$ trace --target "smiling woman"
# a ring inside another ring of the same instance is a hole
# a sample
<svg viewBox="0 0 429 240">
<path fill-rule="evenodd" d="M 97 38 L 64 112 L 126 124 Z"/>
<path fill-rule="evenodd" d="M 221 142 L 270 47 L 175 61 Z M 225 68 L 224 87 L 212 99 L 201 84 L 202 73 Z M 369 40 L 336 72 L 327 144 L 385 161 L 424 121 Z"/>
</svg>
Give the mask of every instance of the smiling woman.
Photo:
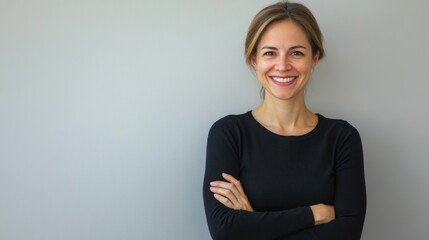
<svg viewBox="0 0 429 240">
<path fill-rule="evenodd" d="M 254 69 L 263 88 L 264 99 L 261 105 L 243 114 L 226 116 L 213 124 L 208 137 L 206 167 L 203 189 L 204 201 L 207 220 L 211 234 L 214 239 L 320 239 L 360 239 L 366 210 L 366 195 L 364 175 L 362 146 L 359 134 L 356 129 L 344 120 L 330 119 L 309 110 L 306 105 L 304 90 L 311 76 L 312 71 L 324 54 L 320 30 L 312 14 L 305 6 L 295 3 L 282 2 L 267 7 L 259 12 L 250 25 L 246 42 L 246 61 Z"/>
</svg>

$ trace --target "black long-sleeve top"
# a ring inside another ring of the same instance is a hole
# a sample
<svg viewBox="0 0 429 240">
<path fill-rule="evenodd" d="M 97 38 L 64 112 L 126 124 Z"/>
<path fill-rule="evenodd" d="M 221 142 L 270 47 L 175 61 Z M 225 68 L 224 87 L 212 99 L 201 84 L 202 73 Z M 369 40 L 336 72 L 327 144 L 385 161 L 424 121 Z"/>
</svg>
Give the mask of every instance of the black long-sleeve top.
<svg viewBox="0 0 429 240">
<path fill-rule="evenodd" d="M 205 175 L 203 186 L 203 195 L 207 221 L 212 238 L 216 240 L 268 240 L 272 239 L 285 240 L 351 240 L 360 239 L 366 211 L 366 195 L 364 174 L 362 145 L 358 131 L 346 121 L 326 118 L 319 114 L 317 126 L 309 133 L 299 136 L 284 136 L 273 133 L 257 122 L 250 112 L 239 115 L 230 115 L 219 120 L 211 127 L 208 138 Z M 230 209 L 216 200 L 209 189 L 211 181 L 223 180 L 221 173 L 228 173 L 240 180 L 254 212 Z M 314 218 L 310 206 L 319 203 L 333 205 L 335 209 L 336 219 L 326 224 L 314 226 Z"/>
</svg>

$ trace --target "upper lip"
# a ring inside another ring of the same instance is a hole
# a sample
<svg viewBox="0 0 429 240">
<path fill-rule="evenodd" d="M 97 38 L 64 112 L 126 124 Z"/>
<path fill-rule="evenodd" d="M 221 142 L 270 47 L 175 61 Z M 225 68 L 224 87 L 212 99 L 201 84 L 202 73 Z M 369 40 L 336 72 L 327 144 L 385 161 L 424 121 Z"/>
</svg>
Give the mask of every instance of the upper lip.
<svg viewBox="0 0 429 240">
<path fill-rule="evenodd" d="M 298 77 L 293 75 L 287 76 L 280 76 L 276 75 L 272 75 L 269 77 L 283 78 Z"/>
</svg>

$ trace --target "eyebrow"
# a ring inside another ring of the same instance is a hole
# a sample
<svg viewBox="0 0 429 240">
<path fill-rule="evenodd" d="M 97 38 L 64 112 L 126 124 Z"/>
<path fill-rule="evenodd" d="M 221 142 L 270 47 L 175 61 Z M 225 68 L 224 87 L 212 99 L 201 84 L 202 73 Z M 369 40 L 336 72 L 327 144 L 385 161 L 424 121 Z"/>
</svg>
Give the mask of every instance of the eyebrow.
<svg viewBox="0 0 429 240">
<path fill-rule="evenodd" d="M 297 45 L 292 47 L 289 49 L 291 50 L 299 48 L 303 48 L 305 49 L 307 48 L 301 45 Z M 269 46 L 265 46 L 260 49 L 264 49 L 277 50 L 277 48 L 275 47 Z"/>
</svg>

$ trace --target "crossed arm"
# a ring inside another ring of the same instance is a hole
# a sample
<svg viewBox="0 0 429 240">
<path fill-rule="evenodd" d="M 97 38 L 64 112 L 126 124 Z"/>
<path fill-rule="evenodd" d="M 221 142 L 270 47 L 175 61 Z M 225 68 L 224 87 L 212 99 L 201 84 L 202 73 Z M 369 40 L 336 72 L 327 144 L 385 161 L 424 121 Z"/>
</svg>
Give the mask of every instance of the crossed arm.
<svg viewBox="0 0 429 240">
<path fill-rule="evenodd" d="M 253 209 L 241 185 L 240 181 L 236 179 L 232 176 L 222 172 L 222 176 L 226 181 L 214 181 L 210 183 L 210 191 L 214 193 L 214 198 L 230 209 L 240 210 L 244 210 L 248 211 L 253 212 Z M 333 206 L 326 205 L 321 203 L 321 204 L 314 205 L 310 206 L 314 219 L 315 225 L 327 223 L 335 219 L 335 212 Z"/>
</svg>

